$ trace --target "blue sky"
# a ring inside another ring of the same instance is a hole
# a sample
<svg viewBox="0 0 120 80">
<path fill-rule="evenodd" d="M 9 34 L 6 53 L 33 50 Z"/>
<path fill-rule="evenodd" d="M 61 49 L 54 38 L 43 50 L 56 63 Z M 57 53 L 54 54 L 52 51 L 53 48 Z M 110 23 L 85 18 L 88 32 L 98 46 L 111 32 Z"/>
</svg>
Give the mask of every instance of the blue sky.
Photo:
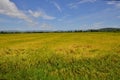
<svg viewBox="0 0 120 80">
<path fill-rule="evenodd" d="M 117 1 L 109 0 L 110 1 L 102 0 L 0 0 L 0 30 L 17 30 L 21 31 L 28 30 L 80 30 L 103 28 L 107 27 L 111 27 L 120 28 L 120 1 L 116 0 Z"/>
</svg>

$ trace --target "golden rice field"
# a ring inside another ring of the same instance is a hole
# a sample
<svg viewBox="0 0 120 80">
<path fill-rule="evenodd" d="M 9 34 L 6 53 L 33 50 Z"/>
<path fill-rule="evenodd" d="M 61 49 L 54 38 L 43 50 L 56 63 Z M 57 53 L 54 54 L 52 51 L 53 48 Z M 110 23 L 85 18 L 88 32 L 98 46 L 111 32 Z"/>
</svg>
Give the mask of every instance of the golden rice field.
<svg viewBox="0 0 120 80">
<path fill-rule="evenodd" d="M 120 80 L 120 33 L 106 32 L 83 32 L 79 33 L 35 33 L 7 34 L 0 34 L 0 80 Z"/>
</svg>

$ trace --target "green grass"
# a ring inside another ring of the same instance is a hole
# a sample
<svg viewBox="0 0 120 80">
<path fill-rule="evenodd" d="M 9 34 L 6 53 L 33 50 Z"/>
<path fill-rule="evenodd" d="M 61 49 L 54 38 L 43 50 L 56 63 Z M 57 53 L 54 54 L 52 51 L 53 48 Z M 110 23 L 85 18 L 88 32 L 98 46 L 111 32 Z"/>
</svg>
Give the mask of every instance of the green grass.
<svg viewBox="0 0 120 80">
<path fill-rule="evenodd" d="M 120 78 L 120 33 L 114 33 L 96 32 L 98 33 L 93 32 L 93 33 L 88 32 L 86 33 L 56 33 L 26 34 L 0 34 L 0 80 L 52 80 L 119 80 Z"/>
</svg>

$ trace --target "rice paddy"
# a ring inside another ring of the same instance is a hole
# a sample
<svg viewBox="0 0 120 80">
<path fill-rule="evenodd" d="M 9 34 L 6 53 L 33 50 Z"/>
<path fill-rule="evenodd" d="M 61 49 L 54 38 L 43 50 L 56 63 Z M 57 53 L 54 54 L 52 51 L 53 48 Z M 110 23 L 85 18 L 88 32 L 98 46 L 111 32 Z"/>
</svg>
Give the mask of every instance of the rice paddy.
<svg viewBox="0 0 120 80">
<path fill-rule="evenodd" d="M 20 34 L 0 34 L 0 80 L 120 80 L 120 33 L 106 32 L 83 32 L 79 33 L 34 33 L 26 34 L 28 33 Z"/>
</svg>

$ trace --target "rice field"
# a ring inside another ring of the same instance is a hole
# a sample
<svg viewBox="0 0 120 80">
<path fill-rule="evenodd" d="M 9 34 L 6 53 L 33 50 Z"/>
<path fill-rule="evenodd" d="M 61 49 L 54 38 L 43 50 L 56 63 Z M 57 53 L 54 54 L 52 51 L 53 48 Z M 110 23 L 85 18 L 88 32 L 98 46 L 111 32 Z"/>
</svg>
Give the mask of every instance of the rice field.
<svg viewBox="0 0 120 80">
<path fill-rule="evenodd" d="M 33 33 L 27 34 L 29 33 L 17 34 L 0 34 L 0 80 L 120 80 L 120 33 L 106 32 L 83 32 L 79 33 Z"/>
</svg>

